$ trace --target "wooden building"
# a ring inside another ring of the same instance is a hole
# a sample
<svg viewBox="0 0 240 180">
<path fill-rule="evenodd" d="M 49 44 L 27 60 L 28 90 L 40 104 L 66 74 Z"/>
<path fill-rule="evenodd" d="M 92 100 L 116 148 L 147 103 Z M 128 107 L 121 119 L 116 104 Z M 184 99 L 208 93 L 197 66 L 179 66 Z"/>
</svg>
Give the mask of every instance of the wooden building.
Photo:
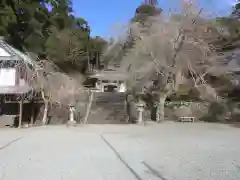
<svg viewBox="0 0 240 180">
<path fill-rule="evenodd" d="M 126 81 L 127 77 L 126 74 L 117 72 L 113 70 L 104 70 L 106 71 L 102 71 L 95 73 L 96 74 L 90 76 L 90 78 L 94 78 L 97 79 L 96 84 L 95 82 L 95 87 L 97 90 L 97 92 L 126 92 L 127 88 L 126 87 Z"/>
<path fill-rule="evenodd" d="M 0 100 L 1 104 L 0 105 L 1 115 L 15 115 L 18 120 L 18 127 L 21 127 L 22 124 L 23 108 L 24 103 L 28 102 L 28 103 L 32 101 L 33 96 L 29 94 L 33 94 L 33 90 L 28 83 L 29 73 L 27 71 L 34 67 L 32 59 L 27 55 L 10 46 L 1 36 L 0 41 Z"/>
</svg>

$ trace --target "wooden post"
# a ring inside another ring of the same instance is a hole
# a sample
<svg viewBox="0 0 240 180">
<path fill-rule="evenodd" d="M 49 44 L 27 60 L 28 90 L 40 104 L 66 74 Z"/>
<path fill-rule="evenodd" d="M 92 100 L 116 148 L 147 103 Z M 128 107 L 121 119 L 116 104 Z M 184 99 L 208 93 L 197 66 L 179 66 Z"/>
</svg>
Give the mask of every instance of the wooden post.
<svg viewBox="0 0 240 180">
<path fill-rule="evenodd" d="M 101 92 L 104 92 L 104 87 L 102 79 L 101 82 Z"/>
<path fill-rule="evenodd" d="M 19 123 L 18 128 L 21 128 L 22 122 L 23 108 L 23 101 L 21 101 L 23 100 L 19 101 Z"/>
<path fill-rule="evenodd" d="M 90 64 L 90 55 L 87 49 L 87 55 L 88 53 L 87 58 L 88 56 L 88 61 L 87 61 L 88 63 L 87 67 L 88 65 L 88 74 L 90 71 L 90 67 L 91 69 Z"/>
<path fill-rule="evenodd" d="M 90 57 L 91 59 L 89 49 L 89 44 L 87 44 L 87 50 L 88 64 L 88 74 L 90 71 Z M 90 35 L 89 33 L 87 37 L 88 39 L 89 40 L 90 40 Z M 89 42 L 90 41 L 88 41 L 88 42 Z"/>
<path fill-rule="evenodd" d="M 1 116 L 3 111 L 2 107 L 4 103 L 4 95 L 1 95 L 0 98 L 0 114 Z"/>
<path fill-rule="evenodd" d="M 19 85 L 20 78 L 21 68 L 22 67 L 15 68 L 16 72 L 15 73 L 16 77 L 15 75 L 15 85 Z"/>
<path fill-rule="evenodd" d="M 96 52 L 96 70 L 99 70 L 100 60 L 99 56 L 99 52 Z"/>
<path fill-rule="evenodd" d="M 30 125 L 33 126 L 34 120 L 34 114 L 35 116 L 34 111 L 34 107 L 35 103 L 33 101 L 31 104 L 31 116 Z"/>
</svg>

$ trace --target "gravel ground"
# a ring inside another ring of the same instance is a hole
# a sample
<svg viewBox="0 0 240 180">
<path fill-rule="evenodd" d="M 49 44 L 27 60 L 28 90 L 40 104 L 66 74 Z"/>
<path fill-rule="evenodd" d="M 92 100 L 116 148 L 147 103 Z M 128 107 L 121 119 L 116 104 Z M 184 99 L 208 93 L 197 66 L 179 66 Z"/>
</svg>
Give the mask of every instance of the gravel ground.
<svg viewBox="0 0 240 180">
<path fill-rule="evenodd" d="M 240 180 L 240 129 L 231 127 L 227 125 L 211 124 L 203 124 L 199 123 L 191 124 L 165 123 L 157 125 L 152 123 L 145 126 L 131 125 L 89 125 L 76 127 L 56 126 L 41 127 L 28 129 L 0 129 L 0 180 L 109 180 L 194 180 Z"/>
</svg>

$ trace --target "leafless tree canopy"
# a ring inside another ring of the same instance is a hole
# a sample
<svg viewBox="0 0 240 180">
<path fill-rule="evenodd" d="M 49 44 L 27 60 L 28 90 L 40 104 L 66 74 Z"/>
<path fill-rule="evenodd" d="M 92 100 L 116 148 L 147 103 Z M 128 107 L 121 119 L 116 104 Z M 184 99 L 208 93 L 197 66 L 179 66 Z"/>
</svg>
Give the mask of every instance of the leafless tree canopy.
<svg viewBox="0 0 240 180">
<path fill-rule="evenodd" d="M 126 69 L 130 66 L 132 67 L 129 73 L 129 79 L 141 80 L 139 82 L 142 86 L 151 80 L 156 73 L 158 74 L 158 79 L 161 78 L 161 84 L 160 86 L 162 90 L 177 90 L 178 85 L 182 83 L 182 76 L 190 75 L 192 80 L 191 85 L 198 86 L 202 84 L 207 84 L 204 80 L 204 76 L 209 73 L 216 73 L 216 70 L 222 67 L 221 61 L 218 61 L 221 57 L 216 53 L 214 48 L 210 43 L 220 34 L 215 29 L 214 25 L 209 21 L 205 19 L 202 9 L 197 9 L 191 4 L 185 3 L 184 10 L 181 14 L 173 15 L 166 19 L 159 17 L 149 18 L 145 24 L 134 23 L 130 24 L 131 34 L 134 38 L 134 44 L 133 49 L 129 50 L 121 62 L 121 68 Z M 218 73 L 223 75 L 224 71 Z"/>
<path fill-rule="evenodd" d="M 174 93 L 178 93 L 182 84 L 183 85 L 196 88 L 200 93 L 200 98 L 209 101 L 217 101 L 221 99 L 218 95 L 216 91 L 206 79 L 205 77 L 210 74 L 216 76 L 225 76 L 229 70 L 224 66 L 224 56 L 217 53 L 215 48 L 212 44 L 221 35 L 216 26 L 210 20 L 205 17 L 203 9 L 199 9 L 188 1 L 183 1 L 183 11 L 177 14 L 173 14 L 166 18 L 163 18 L 162 15 L 153 17 L 149 17 L 147 21 L 143 23 L 134 22 L 129 25 L 129 30 L 126 36 L 126 42 L 132 39 L 133 45 L 124 54 L 120 61 L 120 67 L 121 71 L 125 70 L 128 75 L 128 87 L 137 89 L 145 87 L 146 90 L 151 93 L 156 93 L 159 97 L 159 113 L 161 110 L 161 117 L 164 118 L 164 104 L 167 97 Z M 151 83 L 153 79 L 156 83 Z"/>
<path fill-rule="evenodd" d="M 83 100 L 84 96 L 82 96 L 84 89 L 81 83 L 74 78 L 62 72 L 51 62 L 46 60 L 40 61 L 33 61 L 32 64 L 25 63 L 23 60 L 14 64 L 21 72 L 20 73 L 24 75 L 25 79 L 27 80 L 27 84 L 32 88 L 34 92 L 42 92 L 44 96 L 49 102 L 62 104 L 65 105 L 76 105 L 76 103 Z"/>
</svg>

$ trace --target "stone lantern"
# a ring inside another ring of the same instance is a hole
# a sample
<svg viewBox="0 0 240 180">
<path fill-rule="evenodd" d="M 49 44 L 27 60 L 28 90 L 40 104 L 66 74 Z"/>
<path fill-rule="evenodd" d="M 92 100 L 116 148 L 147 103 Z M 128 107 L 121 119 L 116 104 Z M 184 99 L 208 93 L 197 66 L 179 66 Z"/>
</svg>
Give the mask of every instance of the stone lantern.
<svg viewBox="0 0 240 180">
<path fill-rule="evenodd" d="M 140 100 L 136 105 L 137 105 L 137 111 L 139 112 L 138 115 L 138 124 L 143 124 L 144 123 L 143 114 L 145 106 L 145 103 L 144 102 Z"/>
<path fill-rule="evenodd" d="M 70 109 L 69 118 L 68 124 L 71 125 L 75 125 L 76 123 L 75 118 L 74 120 L 75 108 L 73 105 L 69 105 L 69 111 Z"/>
</svg>

